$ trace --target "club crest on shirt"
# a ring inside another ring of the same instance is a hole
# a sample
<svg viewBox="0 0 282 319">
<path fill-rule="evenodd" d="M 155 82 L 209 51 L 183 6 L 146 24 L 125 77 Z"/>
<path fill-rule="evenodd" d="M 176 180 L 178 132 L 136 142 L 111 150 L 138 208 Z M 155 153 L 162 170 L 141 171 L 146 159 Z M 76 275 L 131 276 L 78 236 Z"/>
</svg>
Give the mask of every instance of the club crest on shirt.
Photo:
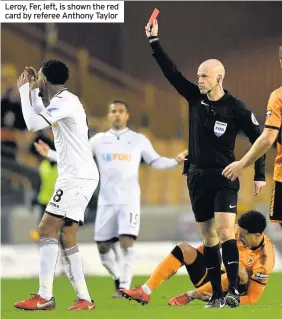
<svg viewBox="0 0 282 319">
<path fill-rule="evenodd" d="M 53 125 L 52 123 L 52 128 L 56 128 L 57 127 L 55 123 Z"/>
<path fill-rule="evenodd" d="M 270 109 L 269 111 L 267 111 L 266 115 L 267 117 L 271 116 L 272 112 Z"/>
<path fill-rule="evenodd" d="M 218 121 L 216 121 L 214 127 L 214 132 L 217 137 L 218 137 L 222 136 L 225 132 L 227 127 L 227 123 L 222 122 Z"/>
<path fill-rule="evenodd" d="M 247 261 L 247 265 L 251 265 L 253 263 L 254 259 L 253 257 L 249 257 Z"/>
</svg>

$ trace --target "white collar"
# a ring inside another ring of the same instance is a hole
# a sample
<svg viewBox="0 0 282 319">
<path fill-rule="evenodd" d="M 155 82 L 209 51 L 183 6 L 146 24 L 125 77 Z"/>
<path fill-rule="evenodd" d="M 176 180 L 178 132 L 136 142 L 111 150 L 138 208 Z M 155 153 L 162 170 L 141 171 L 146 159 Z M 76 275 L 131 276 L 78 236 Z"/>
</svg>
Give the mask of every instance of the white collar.
<svg viewBox="0 0 282 319">
<path fill-rule="evenodd" d="M 118 136 L 130 130 L 129 129 L 127 126 L 126 128 L 122 130 L 118 130 L 110 129 L 109 132 L 113 134 Z"/>
<path fill-rule="evenodd" d="M 67 88 L 64 88 L 57 93 L 51 98 L 50 102 L 56 97 L 62 98 L 60 97 L 62 96 L 59 96 L 61 93 L 67 90 Z"/>
</svg>

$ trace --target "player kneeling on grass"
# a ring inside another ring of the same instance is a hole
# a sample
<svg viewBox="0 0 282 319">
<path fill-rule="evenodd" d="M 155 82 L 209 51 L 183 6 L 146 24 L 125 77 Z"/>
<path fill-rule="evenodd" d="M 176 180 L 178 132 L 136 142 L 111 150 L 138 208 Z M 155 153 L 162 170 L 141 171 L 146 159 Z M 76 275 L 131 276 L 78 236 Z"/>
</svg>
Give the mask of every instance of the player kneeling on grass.
<svg viewBox="0 0 282 319">
<path fill-rule="evenodd" d="M 262 232 L 266 229 L 266 218 L 259 212 L 253 210 L 245 213 L 238 220 L 237 242 L 239 253 L 239 282 L 240 304 L 256 304 L 262 295 L 269 276 L 274 266 L 275 257 L 272 243 L 268 236 Z M 147 282 L 143 285 L 133 289 L 127 290 L 121 290 L 122 296 L 128 299 L 135 300 L 143 305 L 149 303 L 151 293 L 165 281 L 175 274 L 181 266 L 185 266 L 195 289 L 173 298 L 169 302 L 169 306 L 182 306 L 187 304 L 196 299 L 207 301 L 212 294 L 212 287 L 207 277 L 207 271 L 203 254 L 203 245 L 197 248 L 197 249 L 186 243 L 182 243 L 175 247 L 172 251 L 156 268 Z M 228 292 L 228 282 L 227 275 L 223 267 L 221 280 L 223 292 Z"/>
</svg>

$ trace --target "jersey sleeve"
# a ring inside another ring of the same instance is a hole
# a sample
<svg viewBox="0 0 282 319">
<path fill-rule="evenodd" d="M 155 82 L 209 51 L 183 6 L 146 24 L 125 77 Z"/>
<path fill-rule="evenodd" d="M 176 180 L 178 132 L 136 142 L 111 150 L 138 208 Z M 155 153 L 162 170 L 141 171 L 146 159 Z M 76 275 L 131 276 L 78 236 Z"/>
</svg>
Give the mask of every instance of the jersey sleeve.
<svg viewBox="0 0 282 319">
<path fill-rule="evenodd" d="M 142 150 L 141 155 L 147 164 L 148 164 L 154 168 L 160 170 L 169 169 L 177 167 L 178 163 L 174 158 L 169 158 L 160 156 L 154 149 L 151 143 L 145 136 L 141 135 L 142 141 Z"/>
<path fill-rule="evenodd" d="M 101 138 L 103 134 L 104 133 L 97 133 L 99 134 L 95 134 L 90 140 L 90 143 L 91 149 L 93 156 L 95 155 L 98 142 Z"/>
<path fill-rule="evenodd" d="M 141 139 L 141 143 L 142 147 L 141 155 L 146 163 L 150 165 L 161 157 L 154 149 L 151 143 L 148 138 L 143 135 L 140 134 Z"/>
<path fill-rule="evenodd" d="M 252 271 L 253 269 L 253 273 L 251 277 L 246 295 L 240 297 L 240 302 L 243 304 L 256 304 L 259 300 L 263 293 L 263 292 L 268 280 L 270 272 L 265 265 L 262 264 L 260 260 L 258 260 L 254 265 Z"/>
<path fill-rule="evenodd" d="M 251 277 L 251 280 L 263 286 L 265 286 L 268 280 L 270 272 L 265 266 L 258 261 L 258 262 L 254 264 L 253 269 L 253 273 Z"/>
<path fill-rule="evenodd" d="M 51 104 L 45 109 L 39 113 L 40 116 L 45 119 L 45 121 L 51 125 L 65 118 L 70 116 L 70 109 L 66 103 L 60 103 L 54 102 Z"/>
<path fill-rule="evenodd" d="M 39 92 L 39 89 L 37 88 L 30 91 L 31 93 L 31 102 L 34 109 L 36 113 L 37 114 L 41 113 L 45 108 L 44 104 L 43 103 L 42 98 L 38 96 Z"/>
<path fill-rule="evenodd" d="M 258 282 L 251 281 L 249 284 L 248 289 L 246 295 L 240 297 L 240 302 L 242 305 L 251 304 L 256 304 L 259 300 L 262 295 L 265 288 L 265 286 L 257 283 Z"/>
<path fill-rule="evenodd" d="M 249 139 L 252 144 L 254 143 L 257 138 L 261 135 L 261 132 L 258 121 L 257 121 L 255 116 L 249 108 L 242 102 L 238 100 L 237 110 L 237 120 L 239 124 L 240 129 L 244 132 Z"/>
<path fill-rule="evenodd" d="M 24 119 L 27 127 L 29 131 L 34 132 L 41 130 L 49 126 L 50 122 L 47 121 L 39 115 L 41 114 L 37 114 L 31 104 L 30 97 L 29 83 L 26 83 L 19 88 L 21 102 L 21 106 Z"/>
<path fill-rule="evenodd" d="M 282 98 L 275 90 L 270 96 L 267 107 L 266 119 L 265 123 L 265 127 L 268 128 L 280 130 L 282 121 Z"/>
<path fill-rule="evenodd" d="M 150 44 L 153 52 L 153 56 L 156 60 L 164 75 L 170 83 L 178 92 L 181 95 L 189 102 L 195 99 L 200 97 L 201 95 L 200 91 L 197 85 L 186 79 L 178 69 L 164 50 L 160 43 L 159 39 L 158 41 L 153 42 Z"/>
<path fill-rule="evenodd" d="M 261 130 L 259 126 L 259 124 L 254 114 L 244 103 L 238 100 L 237 99 L 236 114 L 237 119 L 239 126 L 239 127 L 245 134 L 248 138 L 252 145 L 253 144 L 254 144 L 256 140 L 261 134 Z M 262 156 L 262 157 L 258 159 L 255 163 L 255 175 L 254 180 L 257 181 L 265 181 L 265 155 Z"/>
</svg>

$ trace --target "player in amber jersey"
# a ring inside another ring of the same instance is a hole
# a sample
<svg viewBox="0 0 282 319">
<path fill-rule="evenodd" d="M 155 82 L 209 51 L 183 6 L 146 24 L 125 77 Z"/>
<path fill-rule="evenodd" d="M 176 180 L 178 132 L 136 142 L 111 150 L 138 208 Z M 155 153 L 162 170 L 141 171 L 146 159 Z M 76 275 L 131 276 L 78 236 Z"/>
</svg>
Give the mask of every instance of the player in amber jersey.
<svg viewBox="0 0 282 319">
<path fill-rule="evenodd" d="M 238 271 L 239 282 L 240 304 L 254 304 L 258 302 L 263 292 L 269 276 L 274 266 L 275 259 L 274 252 L 271 240 L 263 232 L 266 226 L 266 219 L 260 212 L 254 211 L 248 211 L 241 216 L 238 221 L 238 239 L 237 243 L 239 252 L 239 273 Z M 129 298 L 143 304 L 147 304 L 150 300 L 151 293 L 165 281 L 175 274 L 181 266 L 185 266 L 195 289 L 173 298 L 169 302 L 169 306 L 183 306 L 195 299 L 206 301 L 211 297 L 212 291 L 211 283 L 208 281 L 207 272 L 205 261 L 203 254 L 203 244 L 196 249 L 187 243 L 183 243 L 176 246 L 172 251 L 155 269 L 152 273 L 148 281 L 143 285 L 131 290 L 122 290 L 122 294 L 125 298 Z M 227 292 L 228 288 L 228 282 L 227 275 L 223 266 L 222 271 L 222 288 L 223 292 Z"/>
</svg>

